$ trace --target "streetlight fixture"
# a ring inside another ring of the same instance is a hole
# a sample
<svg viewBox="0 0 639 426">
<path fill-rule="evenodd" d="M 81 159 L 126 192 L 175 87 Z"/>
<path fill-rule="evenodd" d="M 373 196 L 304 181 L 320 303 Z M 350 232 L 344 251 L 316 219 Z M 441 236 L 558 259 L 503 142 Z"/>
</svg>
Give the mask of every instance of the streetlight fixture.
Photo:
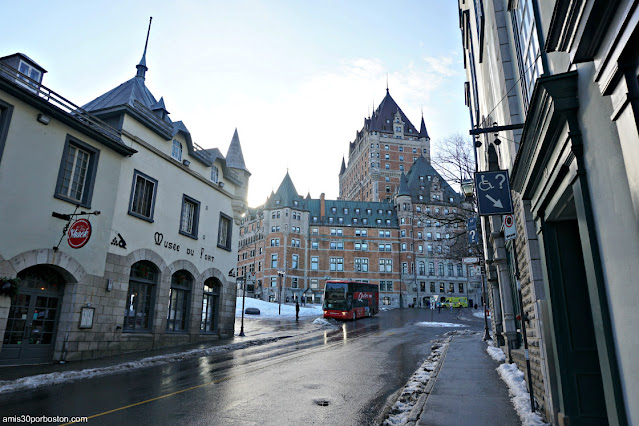
<svg viewBox="0 0 639 426">
<path fill-rule="evenodd" d="M 463 192 L 467 200 L 473 197 L 474 193 L 474 181 L 469 179 L 467 180 L 462 180 L 461 185 L 462 192 Z"/>
</svg>

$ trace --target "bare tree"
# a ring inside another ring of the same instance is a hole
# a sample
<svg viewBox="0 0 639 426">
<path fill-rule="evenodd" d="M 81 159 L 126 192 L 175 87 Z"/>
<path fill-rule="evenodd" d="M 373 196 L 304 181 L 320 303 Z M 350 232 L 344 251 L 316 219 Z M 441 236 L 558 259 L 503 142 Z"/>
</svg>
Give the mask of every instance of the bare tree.
<svg viewBox="0 0 639 426">
<path fill-rule="evenodd" d="M 436 149 L 432 158 L 431 162 L 433 166 L 449 184 L 455 184 L 454 186 L 459 189 L 463 180 L 472 179 L 475 171 L 475 158 L 473 142 L 471 138 L 460 133 L 454 133 L 444 138 L 442 141 L 436 143 Z"/>
</svg>

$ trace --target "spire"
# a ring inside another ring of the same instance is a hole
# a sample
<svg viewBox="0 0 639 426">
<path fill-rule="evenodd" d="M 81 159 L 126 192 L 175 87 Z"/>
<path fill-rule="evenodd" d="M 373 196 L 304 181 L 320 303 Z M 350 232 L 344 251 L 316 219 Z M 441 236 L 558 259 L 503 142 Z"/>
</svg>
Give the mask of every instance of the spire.
<svg viewBox="0 0 639 426">
<path fill-rule="evenodd" d="M 420 138 L 425 138 L 429 139 L 429 135 L 428 135 L 424 119 L 423 115 L 423 111 L 422 109 L 422 113 L 420 130 L 419 134 Z"/>
<path fill-rule="evenodd" d="M 386 75 L 386 91 L 388 95 L 389 93 L 388 77 L 388 72 Z"/>
<path fill-rule="evenodd" d="M 339 175 L 341 176 L 345 171 L 346 170 L 345 161 L 344 157 L 343 157 L 340 171 Z"/>
<path fill-rule="evenodd" d="M 241 147 L 237 130 L 236 128 L 230 145 L 226 156 L 226 160 L 227 166 L 231 168 L 240 169 L 248 172 L 248 169 L 246 168 Z"/>
<path fill-rule="evenodd" d="M 151 25 L 152 17 L 150 17 L 149 25 L 145 44 L 144 52 L 139 64 L 136 66 L 137 70 L 136 78 L 137 77 L 142 78 L 144 81 L 145 77 L 145 74 L 148 69 L 146 65 L 146 54 Z"/>
</svg>

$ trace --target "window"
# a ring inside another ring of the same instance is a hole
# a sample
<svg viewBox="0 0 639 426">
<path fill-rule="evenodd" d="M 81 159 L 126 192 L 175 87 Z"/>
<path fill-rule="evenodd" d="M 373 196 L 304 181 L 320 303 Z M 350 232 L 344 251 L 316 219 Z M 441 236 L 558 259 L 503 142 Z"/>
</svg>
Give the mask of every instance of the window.
<svg viewBox="0 0 639 426">
<path fill-rule="evenodd" d="M 298 278 L 296 277 L 292 277 L 291 280 L 291 288 L 295 289 L 299 288 L 298 285 Z"/>
<path fill-rule="evenodd" d="M 448 272 L 448 276 L 454 276 L 453 269 L 453 264 L 451 263 L 450 262 L 447 266 Z"/>
<path fill-rule="evenodd" d="M 435 293 L 435 284 L 434 282 L 430 282 L 430 291 L 431 293 Z"/>
<path fill-rule="evenodd" d="M 183 194 L 180 224 L 180 234 L 197 239 L 199 212 L 200 203 L 196 200 Z"/>
<path fill-rule="evenodd" d="M 218 239 L 217 246 L 225 250 L 229 251 L 231 250 L 232 230 L 232 218 L 224 213 L 220 213 L 219 225 L 218 232 Z"/>
<path fill-rule="evenodd" d="M 42 81 L 41 80 L 41 72 L 24 61 L 20 60 L 18 67 L 19 72 L 38 82 Z M 24 77 L 25 76 L 18 75 L 19 80 L 16 81 L 21 84 L 26 86 L 31 91 L 35 92 L 35 84 Z"/>
<path fill-rule="evenodd" d="M 458 264 L 457 267 L 457 276 L 459 277 L 463 277 L 463 266 L 462 264 Z"/>
<path fill-rule="evenodd" d="M 312 228 L 312 232 L 311 230 L 312 235 L 317 235 L 319 234 L 318 229 L 319 228 Z"/>
<path fill-rule="evenodd" d="M 408 272 L 408 266 L 407 262 L 402 262 L 402 272 L 403 274 L 407 274 Z"/>
<path fill-rule="evenodd" d="M 520 0 L 518 7 L 511 9 L 511 15 L 516 42 L 515 44 L 517 57 L 517 62 L 522 83 L 521 87 L 525 108 L 527 111 L 536 79 L 543 73 L 540 51 L 539 40 L 537 34 L 536 23 L 533 9 L 532 0 Z"/>
<path fill-rule="evenodd" d="M 368 259 L 366 258 L 355 258 L 355 269 L 353 269 L 357 272 L 368 272 Z"/>
<path fill-rule="evenodd" d="M 464 291 L 464 284 L 462 283 L 458 283 L 458 289 L 459 293 L 463 293 Z"/>
<path fill-rule="evenodd" d="M 295 254 L 293 254 L 292 257 L 292 261 L 291 268 L 294 269 L 298 269 L 299 265 L 299 255 Z"/>
<path fill-rule="evenodd" d="M 419 261 L 418 264 L 419 275 L 425 275 L 425 266 L 424 262 Z"/>
<path fill-rule="evenodd" d="M 291 246 L 299 248 L 301 244 L 301 240 L 297 239 L 291 239 Z"/>
<path fill-rule="evenodd" d="M 277 239 L 271 239 L 270 242 L 270 246 L 273 247 L 279 246 L 279 241 L 281 240 Z"/>
<path fill-rule="evenodd" d="M 171 279 L 171 286 L 169 294 L 169 306 L 167 316 L 167 330 L 172 331 L 187 332 L 188 324 L 190 301 L 190 295 L 193 282 L 193 278 L 191 274 L 185 270 L 181 270 L 174 273 Z"/>
<path fill-rule="evenodd" d="M 438 264 L 439 276 L 444 276 L 444 265 L 443 263 L 440 263 Z"/>
<path fill-rule="evenodd" d="M 216 320 L 220 288 L 220 283 L 214 278 L 209 278 L 204 283 L 200 330 L 205 333 L 214 331 L 217 324 Z"/>
<path fill-rule="evenodd" d="M 81 206 L 90 209 L 94 183 L 95 183 L 97 167 L 99 156 L 99 150 L 68 135 L 67 137 L 63 151 L 62 159 L 56 184 L 55 197 Z"/>
<path fill-rule="evenodd" d="M 330 244 L 330 249 L 335 250 L 343 250 L 344 246 L 344 243 L 341 241 L 331 241 Z"/>
<path fill-rule="evenodd" d="M 13 105 L 4 102 L 0 99 L 0 160 L 1 160 L 8 132 L 9 124 L 10 123 L 13 110 Z"/>
<path fill-rule="evenodd" d="M 311 279 L 310 284 L 310 288 L 313 289 L 317 289 L 319 288 L 319 284 L 318 279 Z"/>
<path fill-rule="evenodd" d="M 173 140 L 172 148 L 172 152 L 171 156 L 176 160 L 181 162 L 182 160 L 182 145 L 179 141 L 175 140 Z"/>
<path fill-rule="evenodd" d="M 379 272 L 392 272 L 392 259 L 379 259 Z"/>
<path fill-rule="evenodd" d="M 434 262 L 429 262 L 428 265 L 428 274 L 430 275 L 434 275 L 435 273 L 434 266 Z"/>
<path fill-rule="evenodd" d="M 271 255 L 271 268 L 277 268 L 278 266 L 278 254 L 276 253 L 272 254 Z"/>
<path fill-rule="evenodd" d="M 215 183 L 218 183 L 219 175 L 219 171 L 217 167 L 215 166 L 211 166 L 211 173 L 210 180 Z"/>
<path fill-rule="evenodd" d="M 444 293 L 444 283 L 440 283 L 439 287 L 439 291 L 440 293 Z"/>
<path fill-rule="evenodd" d="M 319 258 L 318 256 L 314 256 L 312 257 L 311 258 L 311 270 L 315 271 L 319 270 Z"/>
<path fill-rule="evenodd" d="M 393 291 L 393 282 L 391 281 L 380 281 L 380 291 L 384 291 L 391 292 Z"/>
<path fill-rule="evenodd" d="M 152 222 L 153 220 L 154 206 L 157 188 L 157 180 L 154 179 L 136 170 L 134 170 L 133 180 L 128 213 L 133 216 Z"/>
<path fill-rule="evenodd" d="M 334 257 L 330 257 L 330 271 L 343 271 L 343 258 Z"/>
<path fill-rule="evenodd" d="M 130 274 L 128 291 L 127 295 L 123 331 L 150 331 L 152 326 L 153 310 L 155 303 L 155 296 L 159 272 L 155 265 L 148 261 L 140 261 L 132 265 Z"/>
<path fill-rule="evenodd" d="M 270 280 L 270 287 L 277 287 L 277 277 L 271 277 Z"/>
<path fill-rule="evenodd" d="M 318 246 L 318 241 L 312 241 L 311 243 L 311 247 L 312 249 L 316 249 L 320 248 Z"/>
<path fill-rule="evenodd" d="M 449 293 L 454 293 L 454 283 L 449 283 L 449 287 L 448 289 Z"/>
</svg>

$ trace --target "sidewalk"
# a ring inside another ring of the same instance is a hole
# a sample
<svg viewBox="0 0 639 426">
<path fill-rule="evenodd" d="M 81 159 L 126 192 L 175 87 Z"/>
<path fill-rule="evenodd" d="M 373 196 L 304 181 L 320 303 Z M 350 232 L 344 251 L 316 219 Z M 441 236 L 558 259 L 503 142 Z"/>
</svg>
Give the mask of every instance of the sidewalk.
<svg viewBox="0 0 639 426">
<path fill-rule="evenodd" d="M 499 363 L 491 358 L 486 350 L 486 343 L 475 336 L 455 336 L 450 343 L 431 391 L 427 397 L 415 424 L 433 426 L 444 425 L 464 426 L 498 425 L 502 426 L 521 425 L 521 422 L 513 406 L 508 393 L 508 387 L 501 379 L 496 370 Z"/>
</svg>

